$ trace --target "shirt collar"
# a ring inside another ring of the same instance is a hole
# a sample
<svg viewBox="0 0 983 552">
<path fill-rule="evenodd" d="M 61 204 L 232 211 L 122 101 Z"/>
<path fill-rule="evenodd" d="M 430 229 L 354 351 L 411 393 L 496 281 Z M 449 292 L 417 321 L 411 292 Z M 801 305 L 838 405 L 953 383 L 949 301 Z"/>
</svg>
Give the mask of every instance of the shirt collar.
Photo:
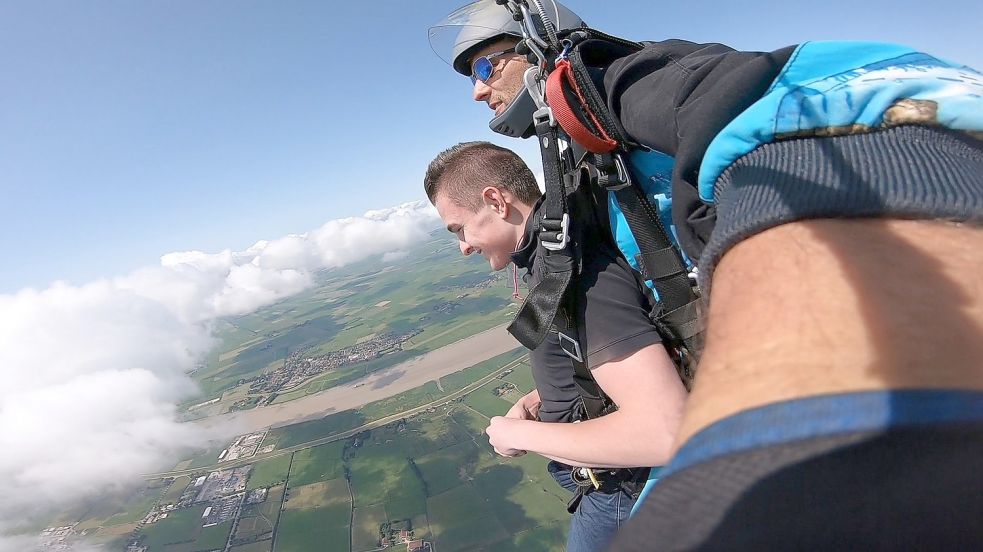
<svg viewBox="0 0 983 552">
<path fill-rule="evenodd" d="M 530 268 L 532 263 L 532 258 L 537 248 L 537 239 L 540 225 L 539 222 L 541 217 L 540 210 L 543 200 L 542 196 L 537 202 L 527 220 L 524 235 L 521 242 L 521 246 L 511 255 L 511 259 L 514 264 L 521 268 Z"/>
</svg>

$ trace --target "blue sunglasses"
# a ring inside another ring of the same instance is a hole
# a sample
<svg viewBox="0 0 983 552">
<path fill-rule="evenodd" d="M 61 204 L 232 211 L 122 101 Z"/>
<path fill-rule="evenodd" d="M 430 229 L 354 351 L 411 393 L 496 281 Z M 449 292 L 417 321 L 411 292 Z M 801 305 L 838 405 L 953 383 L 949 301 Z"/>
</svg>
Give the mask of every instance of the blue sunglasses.
<svg viewBox="0 0 983 552">
<path fill-rule="evenodd" d="M 491 60 L 497 57 L 515 52 L 515 47 L 509 49 L 484 55 L 474 60 L 472 64 L 470 78 L 473 85 L 479 80 L 483 82 L 487 81 L 492 75 L 495 69 L 495 65 Z"/>
</svg>

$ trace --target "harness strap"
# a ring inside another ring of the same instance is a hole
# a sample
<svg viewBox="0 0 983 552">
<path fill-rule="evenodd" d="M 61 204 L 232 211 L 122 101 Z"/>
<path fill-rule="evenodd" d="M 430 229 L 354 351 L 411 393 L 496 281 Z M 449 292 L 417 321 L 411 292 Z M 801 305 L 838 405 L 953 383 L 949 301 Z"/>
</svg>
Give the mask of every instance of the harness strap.
<svg viewBox="0 0 983 552">
<path fill-rule="evenodd" d="M 677 337 L 682 340 L 687 340 L 701 333 L 705 328 L 698 315 L 700 306 L 698 297 L 692 301 L 662 314 L 660 318 L 664 320 L 673 327 Z"/>
<path fill-rule="evenodd" d="M 685 268 L 680 266 L 678 252 L 675 247 L 671 246 L 660 249 L 640 251 L 635 257 L 641 269 L 641 272 L 645 280 L 655 280 L 664 279 L 678 274 L 681 272 L 688 273 Z"/>
<path fill-rule="evenodd" d="M 695 356 L 703 349 L 701 341 L 704 323 L 700 313 L 700 301 L 689 276 L 686 264 L 678 248 L 672 242 L 659 214 L 640 187 L 634 184 L 627 172 L 624 176 L 626 183 L 613 190 L 626 221 L 641 251 L 636 257 L 640 271 L 645 279 L 651 281 L 658 295 L 659 305 L 654 320 L 662 335 L 667 349 L 673 349 L 678 372 L 685 386 L 690 390 L 695 374 Z M 594 156 L 600 172 L 611 172 L 617 165 L 608 154 L 598 154 Z"/>
<path fill-rule="evenodd" d="M 678 249 L 672 242 L 656 210 L 639 186 L 630 183 L 626 186 L 614 191 L 628 225 L 640 249 L 640 253 L 637 257 L 642 274 L 653 283 L 666 312 L 671 311 L 696 299 L 686 265 Z M 596 156 L 600 170 L 614 165 L 603 156 Z"/>
<path fill-rule="evenodd" d="M 541 281 L 529 291 L 508 330 L 522 345 L 531 350 L 537 348 L 543 341 L 555 321 L 564 297 L 578 267 L 579 255 L 575 244 L 569 240 L 569 217 L 558 141 L 559 135 L 554 121 L 548 110 L 544 113 L 541 109 L 534 116 L 535 127 L 543 163 L 546 190 L 541 212 L 539 239 L 544 271 Z"/>
</svg>

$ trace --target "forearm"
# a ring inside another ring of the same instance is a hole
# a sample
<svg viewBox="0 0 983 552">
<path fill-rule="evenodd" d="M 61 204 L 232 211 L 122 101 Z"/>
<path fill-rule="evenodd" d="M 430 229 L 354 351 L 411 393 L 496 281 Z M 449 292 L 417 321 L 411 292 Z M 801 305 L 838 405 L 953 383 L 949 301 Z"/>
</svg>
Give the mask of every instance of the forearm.
<svg viewBox="0 0 983 552">
<path fill-rule="evenodd" d="M 617 411 L 600 418 L 576 423 L 549 423 L 521 420 L 515 420 L 512 428 L 515 447 L 571 465 L 598 467 L 630 467 L 664 465 L 668 460 L 675 436 L 674 428 L 678 427 L 678 417 L 667 413 L 650 418 L 621 411 Z"/>
<path fill-rule="evenodd" d="M 983 389 L 983 229 L 949 222 L 886 220 L 824 220 L 787 223 L 746 239 L 727 252 L 714 273 L 706 345 L 677 444 L 717 420 L 749 408 L 798 397 L 866 390 L 913 388 Z"/>
</svg>

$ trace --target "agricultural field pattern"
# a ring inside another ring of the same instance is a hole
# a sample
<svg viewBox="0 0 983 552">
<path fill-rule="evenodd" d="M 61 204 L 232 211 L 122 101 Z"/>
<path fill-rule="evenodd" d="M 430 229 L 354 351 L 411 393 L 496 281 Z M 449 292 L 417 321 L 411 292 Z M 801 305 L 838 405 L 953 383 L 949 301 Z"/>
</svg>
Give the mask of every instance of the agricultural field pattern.
<svg viewBox="0 0 983 552">
<path fill-rule="evenodd" d="M 300 423 L 276 421 L 215 442 L 176 462 L 169 471 L 147 475 L 144 487 L 117 502 L 102 501 L 47 521 L 42 535 L 50 549 L 82 542 L 99 550 L 137 552 L 179 552 L 436 551 L 562 551 L 568 519 L 566 492 L 553 482 L 546 471 L 546 460 L 533 454 L 507 460 L 495 454 L 483 433 L 490 417 L 503 414 L 514 401 L 534 387 L 525 350 L 511 342 L 492 357 L 464 359 L 463 369 L 445 370 L 424 384 L 347 409 L 316 412 Z M 463 258 L 441 229 L 427 242 L 397 258 L 377 258 L 320 274 L 316 287 L 251 314 L 222 320 L 214 332 L 221 344 L 193 373 L 202 393 L 181 407 L 188 424 L 204 423 L 249 414 L 254 419 L 285 405 L 330 392 L 358 395 L 373 377 L 399 366 L 416 367 L 439 349 L 461 343 L 508 323 L 518 306 L 511 298 L 511 274 L 490 272 L 484 258 Z"/>
</svg>

